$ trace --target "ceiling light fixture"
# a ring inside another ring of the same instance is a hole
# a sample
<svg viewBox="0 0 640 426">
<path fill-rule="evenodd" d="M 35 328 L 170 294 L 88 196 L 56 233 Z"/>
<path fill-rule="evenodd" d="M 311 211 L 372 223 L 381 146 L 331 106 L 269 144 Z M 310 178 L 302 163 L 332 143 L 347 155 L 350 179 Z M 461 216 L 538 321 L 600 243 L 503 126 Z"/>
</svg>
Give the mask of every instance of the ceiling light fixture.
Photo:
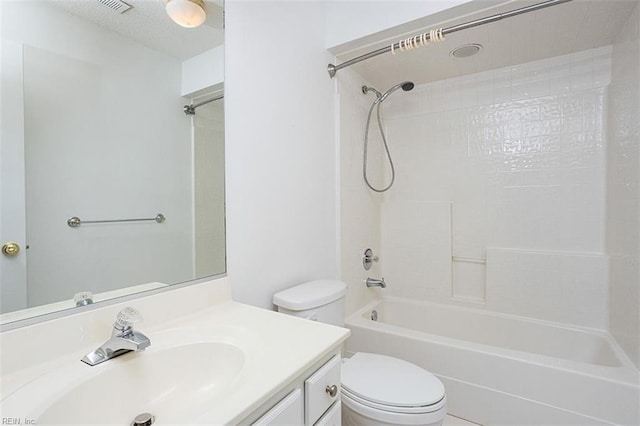
<svg viewBox="0 0 640 426">
<path fill-rule="evenodd" d="M 479 53 L 483 47 L 481 44 L 474 43 L 468 44 L 460 46 L 454 49 L 450 53 L 450 55 L 455 58 L 461 59 L 470 57 Z"/>
<path fill-rule="evenodd" d="M 166 7 L 166 11 L 170 18 L 177 24 L 187 28 L 193 28 L 202 24 L 206 18 L 205 5 L 203 0 L 167 0 Z"/>
</svg>

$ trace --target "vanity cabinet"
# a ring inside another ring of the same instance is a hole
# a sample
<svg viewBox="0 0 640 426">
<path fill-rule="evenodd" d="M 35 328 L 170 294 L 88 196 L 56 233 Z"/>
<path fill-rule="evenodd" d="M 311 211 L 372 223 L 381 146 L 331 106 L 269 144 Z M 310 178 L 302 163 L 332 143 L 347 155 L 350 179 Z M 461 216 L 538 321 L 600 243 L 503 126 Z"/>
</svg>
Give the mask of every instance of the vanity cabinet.
<svg viewBox="0 0 640 426">
<path fill-rule="evenodd" d="M 313 425 L 335 402 L 340 400 L 340 375 L 341 359 L 340 355 L 335 355 L 321 367 L 304 381 L 305 425 Z"/>
<path fill-rule="evenodd" d="M 331 407 L 315 424 L 314 426 L 341 426 L 341 402 L 337 401 Z"/>
<path fill-rule="evenodd" d="M 31 419 L 40 424 L 92 424 L 98 416 L 104 424 L 130 424 L 139 413 L 150 412 L 163 424 L 260 425 L 339 425 L 341 348 L 349 333 L 348 329 L 303 320 L 264 309 L 234 302 L 228 277 L 217 279 L 108 305 L 84 307 L 77 313 L 9 330 L 1 330 L 2 358 L 0 365 L 0 411 L 5 418 Z M 118 313 L 128 306 L 134 307 L 145 316 L 145 326 L 139 330 L 150 337 L 152 345 L 142 353 L 129 353 L 97 367 L 89 367 L 79 359 L 103 343 Z M 115 398 L 102 398 L 103 391 L 116 388 Z M 83 403 L 78 405 L 78 395 L 83 395 Z"/>
<path fill-rule="evenodd" d="M 302 392 L 301 388 L 297 388 L 292 391 L 284 398 L 252 424 L 252 426 L 283 425 L 299 425 L 303 416 Z"/>
<path fill-rule="evenodd" d="M 324 358 L 288 384 L 284 390 L 278 393 L 260 408 L 250 415 L 243 424 L 257 426 L 290 426 L 294 425 L 317 426 L 339 426 L 341 422 L 340 381 L 341 357 L 339 353 L 333 353 L 329 356 Z"/>
</svg>

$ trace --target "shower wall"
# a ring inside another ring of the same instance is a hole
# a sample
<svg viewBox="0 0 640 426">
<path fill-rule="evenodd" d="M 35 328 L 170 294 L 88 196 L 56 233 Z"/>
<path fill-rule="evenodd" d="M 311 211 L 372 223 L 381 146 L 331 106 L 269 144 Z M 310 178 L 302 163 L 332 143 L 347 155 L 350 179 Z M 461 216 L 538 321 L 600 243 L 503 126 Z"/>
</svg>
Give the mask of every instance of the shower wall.
<svg viewBox="0 0 640 426">
<path fill-rule="evenodd" d="M 347 283 L 348 291 L 345 300 L 347 315 L 375 298 L 379 290 L 366 288 L 364 283 L 367 277 L 381 277 L 381 262 L 374 263 L 369 271 L 365 271 L 362 264 L 362 257 L 366 248 L 372 248 L 375 255 L 379 255 L 380 245 L 380 210 L 382 195 L 368 189 L 363 181 L 363 141 L 368 111 L 375 97 L 371 94 L 363 95 L 361 87 L 369 84 L 355 72 L 348 68 L 341 71 L 340 77 L 337 81 L 338 89 L 338 122 L 340 146 L 339 153 L 340 167 L 340 277 Z M 382 142 L 374 118 L 369 144 L 368 178 L 377 186 L 381 188 L 384 177 Z"/>
<path fill-rule="evenodd" d="M 607 90 L 611 77 L 611 47 L 606 47 L 417 86 L 412 92 L 397 94 L 384 103 L 386 127 L 397 174 L 395 186 L 383 196 L 364 189 L 361 175 L 363 130 L 370 99 L 363 100 L 356 75 L 341 74 L 339 85 L 342 182 L 342 240 L 352 240 L 342 244 L 343 278 L 351 285 L 346 307 L 360 305 L 373 295 L 360 281 L 367 275 L 358 264 L 366 240 L 380 256 L 380 262 L 370 276 L 384 276 L 388 284 L 385 295 L 482 307 L 496 311 L 600 329 L 609 328 L 609 260 L 605 253 L 606 171 L 606 122 Z"/>
<path fill-rule="evenodd" d="M 610 81 L 611 47 L 605 47 L 422 85 L 412 92 L 389 100 L 386 111 L 387 126 L 397 170 L 397 184 L 383 199 L 381 224 L 382 256 L 390 294 L 417 299 L 445 302 L 471 302 L 496 311 L 602 329 L 608 328 L 608 259 L 605 255 L 605 165 L 606 153 L 605 120 L 606 88 Z"/>
<path fill-rule="evenodd" d="M 639 126 L 640 112 L 639 104 L 640 94 L 640 18 L 639 7 L 634 12 L 622 28 L 613 46 L 612 79 L 609 91 L 609 140 L 607 158 L 607 251 L 611 258 L 611 301 L 610 305 L 611 319 L 611 332 L 635 364 L 640 367 L 640 275 L 639 268 L 640 234 L 639 182 L 640 178 L 640 130 Z"/>
</svg>

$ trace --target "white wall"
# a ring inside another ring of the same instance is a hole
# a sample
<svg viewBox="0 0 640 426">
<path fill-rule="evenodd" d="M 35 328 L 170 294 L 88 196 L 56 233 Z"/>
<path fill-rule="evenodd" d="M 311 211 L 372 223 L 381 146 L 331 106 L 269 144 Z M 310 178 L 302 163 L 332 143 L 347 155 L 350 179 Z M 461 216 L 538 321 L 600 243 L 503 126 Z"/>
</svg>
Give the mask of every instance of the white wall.
<svg viewBox="0 0 640 426">
<path fill-rule="evenodd" d="M 357 1 L 331 1 L 327 3 L 327 21 L 325 46 L 330 47 L 339 46 L 344 44 L 417 19 L 423 17 L 441 12 L 459 5 L 470 2 L 470 0 L 440 0 L 418 1 L 373 1 L 359 0 Z"/>
<path fill-rule="evenodd" d="M 190 58 L 182 63 L 182 95 L 187 96 L 207 88 L 220 88 L 224 81 L 224 44 L 215 48 Z"/>
<path fill-rule="evenodd" d="M 336 198 L 336 152 L 334 132 L 334 84 L 326 75 L 326 65 L 331 59 L 324 47 L 325 13 L 324 4 L 311 2 L 253 2 L 232 0 L 225 3 L 226 29 L 225 86 L 227 194 L 227 240 L 228 272 L 233 281 L 234 300 L 270 308 L 273 293 L 306 280 L 338 277 Z"/>
<path fill-rule="evenodd" d="M 192 243 L 190 124 L 181 111 L 184 100 L 180 95 L 181 62 L 109 32 L 92 26 L 47 4 L 32 2 L 3 2 L 3 39 L 25 45 L 25 134 L 27 142 L 27 221 L 29 252 L 29 305 L 71 298 L 78 290 L 103 291 L 151 281 L 174 282 L 192 278 Z M 84 225 L 77 229 L 68 228 L 66 219 L 75 215 L 85 220 L 151 217 L 162 212 L 168 219 L 162 224 Z M 42 79 L 43 72 L 57 79 L 55 84 Z M 96 121 L 94 112 L 99 112 L 108 119 Z"/>
<path fill-rule="evenodd" d="M 225 83 L 226 104 L 227 230 L 228 272 L 234 281 L 234 299 L 271 308 L 271 295 L 275 292 L 308 279 L 337 278 L 340 265 L 349 269 L 360 262 L 360 246 L 369 244 L 377 246 L 375 237 L 349 247 L 338 247 L 337 190 L 336 163 L 344 152 L 337 154 L 336 149 L 334 84 L 327 76 L 326 65 L 334 60 L 325 49 L 468 1 L 450 0 L 422 2 L 343 2 L 245 1 L 231 0 L 225 3 L 226 32 Z M 340 203 L 343 212 L 351 209 L 366 210 L 351 193 L 341 194 Z M 349 284 L 359 292 L 357 269 L 351 269 Z M 339 250 L 346 250 L 350 253 L 339 257 Z M 349 216 L 358 221 L 357 213 Z M 342 237 L 341 242 L 354 240 Z"/>
<path fill-rule="evenodd" d="M 640 104 L 640 8 L 636 7 L 615 41 L 613 48 L 613 65 L 609 104 L 609 150 L 607 158 L 607 248 L 611 258 L 611 303 L 610 308 L 611 332 L 635 364 L 640 366 L 640 210 Z"/>
</svg>

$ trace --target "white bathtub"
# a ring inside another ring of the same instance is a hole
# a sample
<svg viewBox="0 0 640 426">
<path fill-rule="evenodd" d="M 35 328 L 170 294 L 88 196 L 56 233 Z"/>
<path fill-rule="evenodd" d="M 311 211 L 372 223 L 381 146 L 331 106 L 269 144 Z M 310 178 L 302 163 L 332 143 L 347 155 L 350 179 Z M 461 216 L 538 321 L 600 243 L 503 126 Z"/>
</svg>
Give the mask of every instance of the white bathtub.
<svg viewBox="0 0 640 426">
<path fill-rule="evenodd" d="M 513 425 L 528 424 L 542 425 L 561 424 L 640 424 L 640 375 L 608 334 L 476 309 L 392 298 L 386 298 L 369 305 L 347 318 L 345 325 L 352 333 L 346 344 L 346 352 L 373 352 L 397 357 L 413 362 L 438 376 L 445 385 L 451 414 L 486 425 L 505 424 Z M 371 320 L 372 310 L 377 311 L 378 321 Z"/>
</svg>

